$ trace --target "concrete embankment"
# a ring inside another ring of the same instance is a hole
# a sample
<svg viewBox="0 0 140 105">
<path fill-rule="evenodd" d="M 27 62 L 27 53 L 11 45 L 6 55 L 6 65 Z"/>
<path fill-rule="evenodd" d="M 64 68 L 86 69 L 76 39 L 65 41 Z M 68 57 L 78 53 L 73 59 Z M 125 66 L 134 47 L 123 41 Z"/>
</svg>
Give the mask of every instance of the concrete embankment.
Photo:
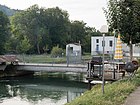
<svg viewBox="0 0 140 105">
<path fill-rule="evenodd" d="M 0 77 L 8 77 L 15 76 L 28 75 L 34 74 L 34 72 L 32 71 L 27 71 L 21 70 L 23 71 L 17 71 L 15 67 L 15 66 L 8 64 L 10 65 L 5 65 L 7 66 L 3 69 L 5 70 L 0 70 Z"/>
</svg>

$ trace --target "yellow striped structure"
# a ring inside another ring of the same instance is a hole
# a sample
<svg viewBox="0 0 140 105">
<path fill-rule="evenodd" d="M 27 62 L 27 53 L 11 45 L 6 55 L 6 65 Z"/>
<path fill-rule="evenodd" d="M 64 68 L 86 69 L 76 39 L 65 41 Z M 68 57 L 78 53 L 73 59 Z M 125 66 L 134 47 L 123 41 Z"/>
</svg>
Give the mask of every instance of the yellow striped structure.
<svg viewBox="0 0 140 105">
<path fill-rule="evenodd" d="M 122 43 L 120 39 L 120 35 L 119 33 L 117 40 L 115 52 L 114 59 L 118 59 L 119 60 L 123 59 L 123 54 L 122 47 Z"/>
</svg>

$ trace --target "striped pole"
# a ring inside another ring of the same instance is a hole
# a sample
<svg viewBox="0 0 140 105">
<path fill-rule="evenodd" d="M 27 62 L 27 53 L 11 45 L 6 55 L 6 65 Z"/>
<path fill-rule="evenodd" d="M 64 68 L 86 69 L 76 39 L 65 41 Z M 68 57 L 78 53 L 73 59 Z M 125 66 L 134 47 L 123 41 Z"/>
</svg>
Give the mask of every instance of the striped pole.
<svg viewBox="0 0 140 105">
<path fill-rule="evenodd" d="M 114 59 L 118 60 L 122 60 L 123 58 L 122 44 L 122 43 L 120 39 L 120 35 L 119 33 L 117 40 L 115 52 Z M 119 72 L 119 61 L 118 63 L 118 74 Z M 119 74 L 118 77 L 119 79 Z"/>
<path fill-rule="evenodd" d="M 122 43 L 120 39 L 120 35 L 119 33 L 117 40 L 117 42 L 115 52 L 114 59 L 119 60 L 123 59 L 123 54 L 122 47 Z"/>
</svg>

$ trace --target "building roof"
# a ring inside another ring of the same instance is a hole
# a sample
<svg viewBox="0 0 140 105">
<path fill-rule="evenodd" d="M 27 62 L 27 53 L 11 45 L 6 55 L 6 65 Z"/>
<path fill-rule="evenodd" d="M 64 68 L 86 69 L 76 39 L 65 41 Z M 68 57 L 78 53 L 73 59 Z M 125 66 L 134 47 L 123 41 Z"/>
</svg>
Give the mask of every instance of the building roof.
<svg viewBox="0 0 140 105">
<path fill-rule="evenodd" d="M 101 37 L 102 39 L 103 36 L 92 36 L 93 38 L 96 37 Z M 104 36 L 106 37 L 115 37 L 113 36 Z"/>
<path fill-rule="evenodd" d="M 72 45 L 81 46 L 81 44 L 77 43 L 70 43 L 66 45 Z"/>
</svg>

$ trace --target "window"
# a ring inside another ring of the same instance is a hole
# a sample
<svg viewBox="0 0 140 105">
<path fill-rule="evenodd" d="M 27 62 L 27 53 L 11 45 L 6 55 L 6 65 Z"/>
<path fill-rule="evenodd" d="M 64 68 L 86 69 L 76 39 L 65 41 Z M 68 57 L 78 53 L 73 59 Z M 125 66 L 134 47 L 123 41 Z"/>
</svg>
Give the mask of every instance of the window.
<svg viewBox="0 0 140 105">
<path fill-rule="evenodd" d="M 96 39 L 96 43 L 99 43 L 99 39 Z"/>
<path fill-rule="evenodd" d="M 102 47 L 103 45 L 103 40 L 102 42 Z M 104 42 L 104 47 L 105 45 L 105 40 Z"/>
<path fill-rule="evenodd" d="M 99 49 L 99 45 L 96 45 L 96 50 L 98 53 Z"/>
<path fill-rule="evenodd" d="M 112 47 L 113 45 L 113 41 L 111 39 L 109 42 L 109 46 Z"/>
<path fill-rule="evenodd" d="M 70 47 L 70 51 L 73 52 L 73 47 Z"/>
</svg>

